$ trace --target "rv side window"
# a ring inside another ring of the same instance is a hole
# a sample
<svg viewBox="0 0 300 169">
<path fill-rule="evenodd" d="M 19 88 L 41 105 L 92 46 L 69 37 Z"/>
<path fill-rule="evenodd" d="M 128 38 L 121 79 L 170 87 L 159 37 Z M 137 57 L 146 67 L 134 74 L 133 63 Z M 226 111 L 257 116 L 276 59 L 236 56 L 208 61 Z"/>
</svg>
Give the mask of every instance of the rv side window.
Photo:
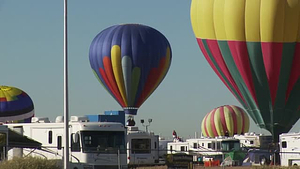
<svg viewBox="0 0 300 169">
<path fill-rule="evenodd" d="M 193 145 L 193 149 L 194 147 L 196 150 L 197 146 L 197 143 L 194 143 Z"/>
<path fill-rule="evenodd" d="M 202 143 L 202 147 L 204 147 L 204 143 Z"/>
<path fill-rule="evenodd" d="M 62 136 L 58 136 L 57 139 L 57 148 L 58 150 L 62 149 Z"/>
<path fill-rule="evenodd" d="M 131 149 L 132 147 L 131 153 L 134 154 L 138 154 L 151 153 L 151 140 L 149 139 L 132 139 L 131 144 Z"/>
<path fill-rule="evenodd" d="M 288 142 L 284 141 L 282 143 L 282 148 L 287 148 L 287 143 Z"/>
<path fill-rule="evenodd" d="M 172 146 L 170 146 L 170 150 L 172 154 Z"/>
<path fill-rule="evenodd" d="M 157 142 L 154 142 L 155 145 L 154 146 L 155 150 L 157 147 Z"/>
<path fill-rule="evenodd" d="M 254 141 L 252 140 L 251 139 L 250 144 L 254 144 Z"/>
<path fill-rule="evenodd" d="M 48 143 L 51 144 L 52 144 L 52 131 L 49 131 L 48 134 Z"/>
<path fill-rule="evenodd" d="M 208 148 L 212 148 L 211 143 L 208 143 Z"/>
<path fill-rule="evenodd" d="M 181 151 L 185 151 L 185 146 L 181 146 Z"/>
</svg>

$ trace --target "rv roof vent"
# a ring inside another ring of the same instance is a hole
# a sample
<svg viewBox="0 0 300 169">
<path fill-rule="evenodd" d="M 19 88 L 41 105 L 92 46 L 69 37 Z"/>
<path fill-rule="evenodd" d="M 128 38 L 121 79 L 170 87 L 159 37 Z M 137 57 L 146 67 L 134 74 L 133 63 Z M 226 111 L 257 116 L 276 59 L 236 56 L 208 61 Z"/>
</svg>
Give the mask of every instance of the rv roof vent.
<svg viewBox="0 0 300 169">
<path fill-rule="evenodd" d="M 31 123 L 50 123 L 49 118 L 47 117 L 32 117 L 31 119 Z"/>
<path fill-rule="evenodd" d="M 57 116 L 55 120 L 55 123 L 63 123 L 64 121 L 64 117 L 62 116 Z"/>
<path fill-rule="evenodd" d="M 88 117 L 84 116 L 72 116 L 71 115 L 70 122 L 89 122 Z"/>
</svg>

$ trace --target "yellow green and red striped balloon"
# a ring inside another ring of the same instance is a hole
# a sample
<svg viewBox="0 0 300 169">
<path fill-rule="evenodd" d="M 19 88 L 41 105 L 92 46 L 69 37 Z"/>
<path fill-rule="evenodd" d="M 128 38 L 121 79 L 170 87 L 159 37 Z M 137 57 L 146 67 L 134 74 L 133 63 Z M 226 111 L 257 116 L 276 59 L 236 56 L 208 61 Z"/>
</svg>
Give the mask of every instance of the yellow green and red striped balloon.
<svg viewBox="0 0 300 169">
<path fill-rule="evenodd" d="M 288 132 L 298 120 L 300 116 L 300 52 L 300 0 L 192 0 L 191 9 L 191 22 L 199 46 L 204 56 L 214 71 L 242 105 L 257 125 L 270 131 L 278 139 L 279 133 Z"/>
<path fill-rule="evenodd" d="M 228 136 L 232 136 L 235 134 L 241 134 L 245 133 L 249 131 L 249 118 L 248 116 L 243 109 L 237 106 L 231 105 L 225 105 L 214 109 L 206 115 L 202 121 L 201 127 L 202 133 L 205 137 L 210 137 L 225 136 L 228 132 Z"/>
</svg>

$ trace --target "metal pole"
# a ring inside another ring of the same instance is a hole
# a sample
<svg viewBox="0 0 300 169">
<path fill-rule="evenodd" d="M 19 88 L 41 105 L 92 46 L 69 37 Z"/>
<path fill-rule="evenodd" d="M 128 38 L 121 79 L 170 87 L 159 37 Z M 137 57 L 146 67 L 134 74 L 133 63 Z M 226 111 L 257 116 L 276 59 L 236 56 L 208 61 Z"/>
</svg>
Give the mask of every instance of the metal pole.
<svg viewBox="0 0 300 169">
<path fill-rule="evenodd" d="M 65 139 L 64 152 L 64 169 L 68 169 L 69 167 L 69 133 L 68 120 L 69 122 L 68 113 L 68 59 L 68 55 L 67 32 L 67 0 L 64 0 L 64 135 Z"/>
</svg>

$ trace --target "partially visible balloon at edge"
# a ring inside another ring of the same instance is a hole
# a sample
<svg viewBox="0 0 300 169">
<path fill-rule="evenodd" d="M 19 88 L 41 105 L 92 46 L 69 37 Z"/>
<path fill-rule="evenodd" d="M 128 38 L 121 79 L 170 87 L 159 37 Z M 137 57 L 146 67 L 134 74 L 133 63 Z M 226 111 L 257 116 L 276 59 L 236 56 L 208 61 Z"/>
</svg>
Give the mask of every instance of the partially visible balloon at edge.
<svg viewBox="0 0 300 169">
<path fill-rule="evenodd" d="M 34 105 L 32 100 L 27 93 L 26 93 L 20 89 L 10 86 L 0 86 L 0 122 L 2 122 L 7 123 L 7 122 L 11 123 L 26 122 L 30 122 L 32 117 L 34 116 Z"/>
<path fill-rule="evenodd" d="M 252 0 L 240 0 L 236 1 L 226 0 L 219 1 L 199 0 L 192 0 L 191 7 L 191 21 L 193 30 L 202 53 L 214 71 L 245 109 L 249 115 L 258 126 L 271 132 L 276 143 L 279 138 L 279 134 L 288 132 L 300 118 L 300 73 L 299 69 L 300 65 L 300 0 L 264 0 L 260 1 Z"/>
</svg>

